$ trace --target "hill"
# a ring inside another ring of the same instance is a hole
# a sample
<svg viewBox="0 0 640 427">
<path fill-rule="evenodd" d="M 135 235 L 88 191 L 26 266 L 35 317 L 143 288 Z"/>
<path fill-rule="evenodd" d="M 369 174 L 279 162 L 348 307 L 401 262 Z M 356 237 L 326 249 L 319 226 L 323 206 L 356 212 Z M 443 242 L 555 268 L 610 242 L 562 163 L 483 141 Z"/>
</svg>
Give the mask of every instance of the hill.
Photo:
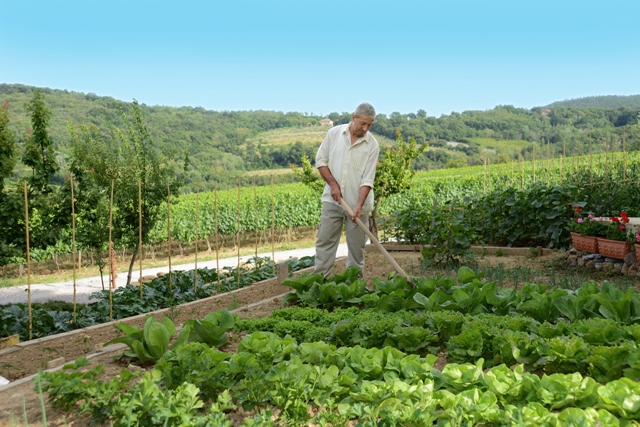
<svg viewBox="0 0 640 427">
<path fill-rule="evenodd" d="M 554 102 L 542 108 L 549 108 L 549 109 L 560 106 L 578 108 L 591 108 L 616 109 L 625 107 L 633 109 L 640 109 L 640 95 L 619 96 L 617 95 L 604 95 L 602 96 L 596 96 L 584 97 L 560 101 Z"/>
<path fill-rule="evenodd" d="M 549 112 L 541 107 L 528 110 L 507 105 L 484 111 L 467 111 L 434 117 L 421 110 L 416 113 L 378 114 L 371 130 L 383 147 L 393 145 L 399 129 L 405 139 L 413 136 L 419 144 L 429 143 L 430 147 L 414 164 L 420 170 L 482 164 L 488 157 L 493 163 L 500 158 L 530 159 L 534 143 L 550 143 L 547 149 L 557 153 L 578 153 L 582 144 L 591 137 L 600 142 L 607 138 L 610 143 L 619 144 L 624 128 L 628 148 L 640 148 L 640 128 L 638 124 L 638 108 L 578 108 L 558 105 Z M 203 191 L 213 189 L 215 182 L 222 188 L 236 186 L 238 176 L 246 183 L 268 184 L 273 176 L 276 183 L 292 182 L 295 176 L 282 172 L 270 174 L 270 170 L 286 170 L 292 162 L 298 164 L 303 153 L 312 158 L 327 129 L 320 126 L 320 117 L 294 112 L 256 111 L 212 111 L 199 107 L 143 106 L 141 110 L 156 147 L 178 165 L 187 153 L 191 163 L 186 178 L 185 191 L 193 191 L 197 181 Z M 49 132 L 59 152 L 58 161 L 61 165 L 60 175 L 65 174 L 70 140 L 67 125 L 85 123 L 106 130 L 112 125 L 121 126 L 122 112 L 128 112 L 129 104 L 111 97 L 42 88 L 46 104 L 52 112 Z M 31 121 L 24 106 L 38 88 L 16 84 L 0 84 L 0 101 L 8 100 L 10 104 L 10 129 L 16 134 L 20 150 Z M 336 125 L 350 122 L 351 114 L 334 112 L 328 115 Z M 14 180 L 29 172 L 20 162 L 14 172 Z M 593 97 L 582 99 L 620 98 L 628 100 L 637 97 Z"/>
</svg>

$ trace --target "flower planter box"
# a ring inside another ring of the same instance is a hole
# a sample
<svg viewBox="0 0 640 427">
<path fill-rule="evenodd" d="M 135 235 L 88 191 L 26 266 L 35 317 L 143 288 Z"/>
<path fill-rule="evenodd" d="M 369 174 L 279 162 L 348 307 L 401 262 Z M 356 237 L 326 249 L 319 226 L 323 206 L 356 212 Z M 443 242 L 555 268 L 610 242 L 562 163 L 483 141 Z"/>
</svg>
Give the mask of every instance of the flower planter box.
<svg viewBox="0 0 640 427">
<path fill-rule="evenodd" d="M 631 251 L 631 247 L 632 243 L 623 241 L 611 240 L 606 239 L 602 238 L 597 238 L 598 242 L 598 250 L 599 254 L 605 257 L 611 258 L 622 259 Z"/>
<path fill-rule="evenodd" d="M 640 244 L 635 244 L 634 246 L 635 248 L 636 259 L 640 264 Z"/>
<path fill-rule="evenodd" d="M 598 253 L 598 238 L 590 236 L 583 236 L 577 233 L 571 233 L 572 241 L 573 245 L 575 249 L 587 252 L 594 253 Z"/>
</svg>

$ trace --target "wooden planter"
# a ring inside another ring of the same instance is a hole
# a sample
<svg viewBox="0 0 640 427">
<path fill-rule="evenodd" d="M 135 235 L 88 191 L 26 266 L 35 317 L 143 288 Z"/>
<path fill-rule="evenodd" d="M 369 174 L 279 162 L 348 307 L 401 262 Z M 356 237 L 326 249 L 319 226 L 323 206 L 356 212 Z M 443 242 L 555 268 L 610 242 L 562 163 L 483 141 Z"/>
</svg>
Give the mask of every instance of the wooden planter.
<svg viewBox="0 0 640 427">
<path fill-rule="evenodd" d="M 636 259 L 640 264 L 640 244 L 635 244 L 634 246 L 635 248 Z"/>
<path fill-rule="evenodd" d="M 590 236 L 583 236 L 577 233 L 571 233 L 572 241 L 573 245 L 575 249 L 587 252 L 594 253 L 598 253 L 598 238 Z"/>
<path fill-rule="evenodd" d="M 602 256 L 610 258 L 623 259 L 631 251 L 631 247 L 632 243 L 623 241 L 610 240 L 602 238 L 597 238 L 598 242 L 598 251 Z"/>
</svg>

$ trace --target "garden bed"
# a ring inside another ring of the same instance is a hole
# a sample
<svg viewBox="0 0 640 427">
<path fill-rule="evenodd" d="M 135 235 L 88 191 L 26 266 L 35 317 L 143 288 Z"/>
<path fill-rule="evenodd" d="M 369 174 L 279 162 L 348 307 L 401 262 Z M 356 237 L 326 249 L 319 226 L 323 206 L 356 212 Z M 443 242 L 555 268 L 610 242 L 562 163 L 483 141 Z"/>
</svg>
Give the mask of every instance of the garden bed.
<svg viewBox="0 0 640 427">
<path fill-rule="evenodd" d="M 280 284 L 283 279 L 278 277 L 255 283 L 250 286 L 176 306 L 175 308 L 168 308 L 68 332 L 49 336 L 17 344 L 13 346 L 0 351 L 0 375 L 12 381 L 35 373 L 40 369 L 47 369 L 47 362 L 64 357 L 67 362 L 94 352 L 104 343 L 119 335 L 116 325 L 123 323 L 139 326 L 143 325 L 146 314 L 150 314 L 159 319 L 166 315 L 172 318 L 177 323 L 181 323 L 190 318 L 203 316 L 210 312 L 224 308 L 231 309 L 247 305 L 285 293 L 290 289 Z M 312 267 L 294 273 L 294 275 L 312 272 Z"/>
</svg>

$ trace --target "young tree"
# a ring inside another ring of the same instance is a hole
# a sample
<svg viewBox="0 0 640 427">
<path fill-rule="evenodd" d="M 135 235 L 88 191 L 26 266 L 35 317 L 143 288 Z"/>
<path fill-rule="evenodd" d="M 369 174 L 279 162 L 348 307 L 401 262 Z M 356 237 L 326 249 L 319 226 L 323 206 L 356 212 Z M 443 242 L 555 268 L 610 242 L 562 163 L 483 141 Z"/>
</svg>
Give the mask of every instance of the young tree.
<svg viewBox="0 0 640 427">
<path fill-rule="evenodd" d="M 114 240 L 126 247 L 133 248 L 133 253 L 130 263 L 127 284 L 131 282 L 132 271 L 138 249 L 139 214 L 138 203 L 138 179 L 142 184 L 142 238 L 143 244 L 149 243 L 149 234 L 158 219 L 159 209 L 162 203 L 167 197 L 167 183 L 171 186 L 172 194 L 176 194 L 182 183 L 182 174 L 178 174 L 168 165 L 168 159 L 157 152 L 152 138 L 143 120 L 138 103 L 134 100 L 129 114 L 121 110 L 123 124 L 121 128 L 112 125 L 109 135 L 103 135 L 95 128 L 81 127 L 81 135 L 72 132 L 72 170 L 79 183 L 79 191 L 91 194 L 99 189 L 108 202 L 112 179 L 115 183 L 114 200 Z M 97 241 L 99 233 L 87 233 L 94 235 Z M 104 221 L 104 212 L 98 216 Z M 185 170 L 188 163 L 185 159 Z M 106 221 L 101 226 L 106 227 Z"/>
<path fill-rule="evenodd" d="M 427 148 L 428 144 L 426 143 L 418 145 L 413 137 L 409 137 L 409 144 L 405 143 L 400 130 L 396 130 L 396 144 L 394 148 L 387 147 L 384 152 L 384 155 L 377 165 L 374 186 L 375 202 L 374 209 L 369 218 L 369 228 L 372 233 L 377 236 L 378 230 L 377 221 L 380 205 L 385 198 L 395 194 L 400 193 L 410 188 L 412 179 L 415 173 L 411 167 L 412 161 L 422 153 Z"/>
<path fill-rule="evenodd" d="M 324 180 L 317 174 L 314 174 L 314 169 L 309 159 L 305 153 L 301 157 L 302 169 L 298 169 L 295 164 L 291 163 L 290 166 L 295 174 L 300 180 L 304 184 L 308 186 L 312 189 L 319 194 L 322 194 L 325 184 Z"/>
</svg>

